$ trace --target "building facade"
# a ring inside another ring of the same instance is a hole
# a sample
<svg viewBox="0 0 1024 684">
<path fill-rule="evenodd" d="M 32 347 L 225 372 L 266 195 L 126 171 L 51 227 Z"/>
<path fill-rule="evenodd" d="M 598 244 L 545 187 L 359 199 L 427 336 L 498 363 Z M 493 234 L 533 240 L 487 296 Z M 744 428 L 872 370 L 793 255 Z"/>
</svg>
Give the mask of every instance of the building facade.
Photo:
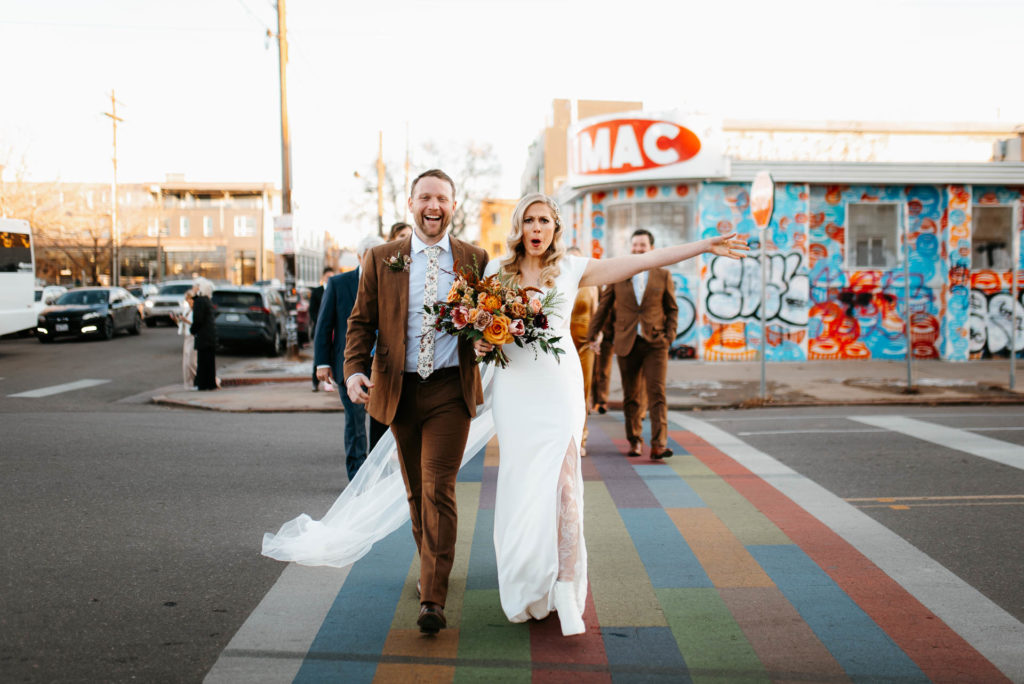
<svg viewBox="0 0 1024 684">
<path fill-rule="evenodd" d="M 507 238 L 511 231 L 512 215 L 517 203 L 516 199 L 500 199 L 489 198 L 481 200 L 479 245 L 487 251 L 491 259 L 502 257 L 507 253 Z"/>
<path fill-rule="evenodd" d="M 1022 268 L 1021 232 L 1024 228 L 1024 164 L 1017 162 L 939 162 L 752 160 L 737 159 L 733 138 L 715 118 L 688 114 L 632 112 L 580 120 L 568 129 L 568 177 L 558 194 L 565 222 L 572 227 L 570 239 L 595 257 L 625 253 L 629 235 L 636 226 L 652 231 L 658 247 L 734 231 L 747 236 L 752 247 L 750 258 L 738 262 L 706 255 L 672 268 L 680 314 L 674 349 L 675 355 L 715 361 L 756 359 L 764 334 L 768 360 L 881 359 L 934 358 L 963 361 L 1024 351 L 1024 277 L 1014 284 L 1012 267 Z M 774 211 L 763 245 L 750 213 L 750 183 L 758 171 L 769 170 L 774 180 Z M 766 297 L 761 299 L 761 267 L 766 268 Z M 980 146 L 991 155 L 992 139 Z M 1006 130 L 985 132 L 994 139 Z"/>
</svg>

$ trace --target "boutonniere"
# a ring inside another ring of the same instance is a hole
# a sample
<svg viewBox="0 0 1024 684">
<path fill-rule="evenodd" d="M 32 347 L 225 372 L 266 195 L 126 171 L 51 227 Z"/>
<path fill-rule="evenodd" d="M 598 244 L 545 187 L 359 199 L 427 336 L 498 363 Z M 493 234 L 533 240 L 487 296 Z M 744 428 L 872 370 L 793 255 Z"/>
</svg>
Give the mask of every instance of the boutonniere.
<svg viewBox="0 0 1024 684">
<path fill-rule="evenodd" d="M 392 271 L 399 272 L 408 272 L 412 262 L 411 257 L 404 255 L 398 251 L 395 255 L 388 257 L 383 260 L 384 264 Z"/>
</svg>

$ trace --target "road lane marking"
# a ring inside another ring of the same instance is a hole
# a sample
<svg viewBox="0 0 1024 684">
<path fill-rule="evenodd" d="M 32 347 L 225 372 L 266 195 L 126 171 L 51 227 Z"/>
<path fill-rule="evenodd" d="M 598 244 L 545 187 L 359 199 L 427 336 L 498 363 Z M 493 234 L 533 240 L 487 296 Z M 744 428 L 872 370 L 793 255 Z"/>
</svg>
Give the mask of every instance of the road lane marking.
<svg viewBox="0 0 1024 684">
<path fill-rule="evenodd" d="M 948 625 L 1013 681 L 1024 681 L 1024 652 L 1019 648 L 1024 639 L 1024 625 L 997 604 L 891 530 L 841 498 L 772 457 L 716 426 L 678 411 L 669 411 L 669 420 L 694 433 L 768 483 L 844 539 Z"/>
<path fill-rule="evenodd" d="M 861 509 L 876 508 L 889 508 L 895 510 L 907 510 L 926 507 L 977 506 L 1024 505 L 1024 495 L 958 495 L 954 496 L 917 496 L 895 497 L 856 497 L 843 499 Z"/>
<path fill-rule="evenodd" d="M 9 395 L 9 397 L 28 398 L 40 398 L 108 383 L 111 380 L 99 379 L 84 379 L 77 381 L 33 390 Z"/>
<path fill-rule="evenodd" d="M 886 429 L 1002 464 L 1024 470 L 1024 447 L 1007 442 L 975 434 L 962 429 L 951 428 L 936 424 L 901 416 L 874 415 L 876 416 L 849 416 L 850 420 Z"/>
<path fill-rule="evenodd" d="M 887 432 L 883 429 L 867 428 L 863 429 L 819 429 L 797 430 L 774 430 L 737 432 L 736 434 L 740 436 L 761 435 L 805 434 L 822 434 L 826 433 L 830 434 L 841 433 L 876 433 Z"/>
</svg>

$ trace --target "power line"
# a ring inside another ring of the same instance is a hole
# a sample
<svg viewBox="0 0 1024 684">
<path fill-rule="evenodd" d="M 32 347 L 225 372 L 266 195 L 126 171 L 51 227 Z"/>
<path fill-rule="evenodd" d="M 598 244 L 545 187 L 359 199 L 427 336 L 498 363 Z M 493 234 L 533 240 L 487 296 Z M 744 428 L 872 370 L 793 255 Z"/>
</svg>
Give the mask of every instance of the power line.
<svg viewBox="0 0 1024 684">
<path fill-rule="evenodd" d="M 172 26 L 158 25 L 140 25 L 118 24 L 59 22 L 37 21 L 28 21 L 0 20 L 0 25 L 21 26 L 31 26 L 61 28 L 84 29 L 152 31 L 179 32 L 220 32 L 251 33 L 253 29 L 238 27 Z"/>
</svg>

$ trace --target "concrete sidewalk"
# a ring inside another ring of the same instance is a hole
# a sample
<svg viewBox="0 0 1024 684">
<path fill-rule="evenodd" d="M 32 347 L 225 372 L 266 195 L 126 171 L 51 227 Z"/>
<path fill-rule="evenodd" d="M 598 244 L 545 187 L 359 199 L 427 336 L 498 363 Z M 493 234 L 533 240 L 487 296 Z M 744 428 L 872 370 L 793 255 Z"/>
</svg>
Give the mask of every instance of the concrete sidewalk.
<svg viewBox="0 0 1024 684">
<path fill-rule="evenodd" d="M 1010 366 L 1009 359 L 961 362 L 919 361 L 913 363 L 913 390 L 907 391 L 907 364 L 902 361 L 827 361 L 767 364 L 767 402 L 760 399 L 760 362 L 708 363 L 689 360 L 669 361 L 666 396 L 671 410 L 742 408 L 760 406 L 1024 403 L 1024 377 L 1017 377 L 1016 391 L 1008 390 Z M 311 392 L 312 363 L 307 349 L 296 359 L 251 359 L 218 367 L 223 386 L 220 391 L 200 392 L 165 387 L 151 399 L 156 404 L 234 412 L 322 412 L 343 410 L 337 392 Z M 609 399 L 611 408 L 621 408 L 621 383 L 614 363 Z M 1018 367 L 1018 376 L 1024 374 L 1024 368 Z"/>
</svg>

